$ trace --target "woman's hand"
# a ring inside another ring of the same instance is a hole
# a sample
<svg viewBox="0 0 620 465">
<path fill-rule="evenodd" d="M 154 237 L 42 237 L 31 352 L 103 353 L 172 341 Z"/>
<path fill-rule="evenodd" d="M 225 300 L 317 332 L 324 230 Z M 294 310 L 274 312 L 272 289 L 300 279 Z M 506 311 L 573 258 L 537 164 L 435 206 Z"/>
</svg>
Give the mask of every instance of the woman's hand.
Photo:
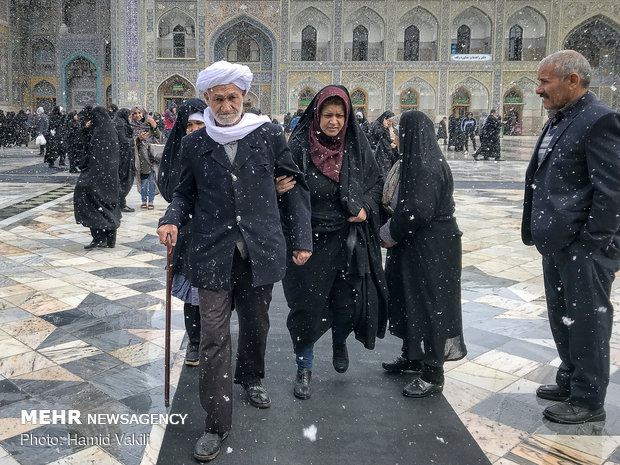
<svg viewBox="0 0 620 465">
<path fill-rule="evenodd" d="M 385 242 L 382 240 L 380 240 L 381 247 L 388 249 L 392 247 L 393 245 L 394 244 L 389 244 Z"/>
<path fill-rule="evenodd" d="M 356 217 L 349 217 L 348 220 L 350 222 L 364 222 L 367 218 L 367 214 L 364 208 L 362 208 Z"/>
<path fill-rule="evenodd" d="M 287 192 L 293 188 L 296 183 L 293 175 L 288 176 L 282 175 L 275 178 L 275 184 L 277 195 L 281 195 Z"/>
<path fill-rule="evenodd" d="M 149 118 L 151 117 L 147 118 L 147 122 L 148 122 L 154 130 L 156 127 L 156 123 L 153 118 Z"/>
<path fill-rule="evenodd" d="M 148 133 L 147 132 L 143 132 L 138 136 L 140 140 L 144 140 L 148 135 Z"/>
</svg>

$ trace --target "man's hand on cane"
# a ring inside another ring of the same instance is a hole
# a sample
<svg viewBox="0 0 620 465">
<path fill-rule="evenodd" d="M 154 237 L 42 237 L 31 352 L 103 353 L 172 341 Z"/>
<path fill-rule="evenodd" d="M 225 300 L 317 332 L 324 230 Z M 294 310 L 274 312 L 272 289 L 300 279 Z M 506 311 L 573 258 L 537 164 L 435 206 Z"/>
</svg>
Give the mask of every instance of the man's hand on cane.
<svg viewBox="0 0 620 465">
<path fill-rule="evenodd" d="M 161 244 L 166 244 L 166 238 L 169 233 L 171 237 L 171 242 L 173 246 L 176 245 L 178 232 L 178 228 L 174 225 L 170 224 L 164 224 L 157 229 L 157 233 L 159 237 Z"/>
</svg>

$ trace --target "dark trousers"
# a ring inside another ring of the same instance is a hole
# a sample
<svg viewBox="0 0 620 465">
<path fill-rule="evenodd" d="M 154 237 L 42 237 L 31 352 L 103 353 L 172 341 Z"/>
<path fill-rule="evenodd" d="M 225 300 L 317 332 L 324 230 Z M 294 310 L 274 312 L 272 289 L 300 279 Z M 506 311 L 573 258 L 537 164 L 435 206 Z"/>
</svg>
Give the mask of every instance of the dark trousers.
<svg viewBox="0 0 620 465">
<path fill-rule="evenodd" d="M 611 287 L 620 264 L 620 259 L 607 257 L 600 249 L 589 255 L 579 244 L 573 244 L 550 256 L 543 256 L 543 267 L 547 306 L 551 330 L 561 361 L 556 377 L 557 384 L 561 387 L 570 390 L 570 402 L 581 407 L 598 408 L 603 406 L 609 381 L 610 359 L 610 342 L 613 320 L 613 309 L 610 299 Z"/>
<path fill-rule="evenodd" d="M 469 141 L 471 138 L 471 140 L 473 144 L 473 150 L 476 150 L 476 145 L 475 134 L 474 132 L 464 133 L 465 140 L 464 141 L 465 146 L 465 150 L 468 150 Z"/>
<path fill-rule="evenodd" d="M 201 405 L 206 412 L 206 424 L 205 431 L 223 433 L 231 430 L 232 420 L 232 351 L 230 329 L 230 321 L 233 305 L 238 314 L 239 324 L 239 332 L 234 383 L 245 383 L 255 381 L 264 377 L 264 360 L 269 322 L 268 311 L 272 295 L 272 284 L 252 288 L 251 282 L 252 278 L 249 260 L 245 260 L 235 251 L 231 276 L 232 287 L 231 291 L 199 289 L 199 301 L 201 321 L 199 372 L 199 392 Z"/>
</svg>

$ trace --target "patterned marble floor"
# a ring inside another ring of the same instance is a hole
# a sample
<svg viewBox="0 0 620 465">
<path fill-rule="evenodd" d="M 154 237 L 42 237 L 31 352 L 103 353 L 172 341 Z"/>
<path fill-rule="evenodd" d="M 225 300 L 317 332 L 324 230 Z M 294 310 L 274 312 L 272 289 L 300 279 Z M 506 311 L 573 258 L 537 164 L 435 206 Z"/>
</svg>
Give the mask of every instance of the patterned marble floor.
<svg viewBox="0 0 620 465">
<path fill-rule="evenodd" d="M 70 194 L 0 221 L 0 465 L 155 464 L 165 427 L 151 424 L 45 425 L 22 424 L 20 411 L 36 409 L 75 409 L 86 413 L 162 413 L 164 324 L 162 301 L 164 294 L 164 251 L 154 234 L 157 221 L 166 205 L 157 197 L 155 210 L 125 214 L 115 250 L 84 251 L 83 246 L 91 240 L 86 229 L 74 223 Z M 463 233 L 463 312 L 468 355 L 465 360 L 448 365 L 444 395 L 494 465 L 563 464 L 620 464 L 620 325 L 614 325 L 612 345 L 612 376 L 607 401 L 608 421 L 579 426 L 562 426 L 543 421 L 541 412 L 550 402 L 535 399 L 534 390 L 541 383 L 552 382 L 558 361 L 546 318 L 540 258 L 536 251 L 521 244 L 519 233 L 523 176 L 528 156 L 520 143 L 511 147 L 515 156 L 505 162 L 477 162 L 451 153 L 450 161 L 457 183 L 457 217 Z M 138 440 L 122 446 L 113 444 L 31 445 L 32 438 L 66 437 L 77 432 L 84 436 L 124 434 Z M 43 183 L 27 185 L 0 183 L 0 199 L 8 205 L 57 188 L 57 184 Z M 182 307 L 178 301 L 173 304 L 173 388 L 177 381 L 183 357 Z M 138 206 L 138 193 L 130 193 L 129 205 Z M 615 285 L 613 299 L 617 307 L 620 293 Z M 35 155 L 25 151 L 23 156 L 37 162 Z"/>
</svg>

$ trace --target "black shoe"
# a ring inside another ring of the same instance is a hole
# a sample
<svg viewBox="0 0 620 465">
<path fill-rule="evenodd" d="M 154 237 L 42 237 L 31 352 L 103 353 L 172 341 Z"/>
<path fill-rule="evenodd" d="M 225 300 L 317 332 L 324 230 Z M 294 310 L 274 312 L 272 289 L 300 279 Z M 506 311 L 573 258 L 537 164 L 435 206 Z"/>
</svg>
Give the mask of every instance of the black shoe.
<svg viewBox="0 0 620 465">
<path fill-rule="evenodd" d="M 343 373 L 347 371 L 349 365 L 349 361 L 347 348 L 346 343 L 341 344 L 333 344 L 333 366 L 335 370 L 339 373 Z"/>
<path fill-rule="evenodd" d="M 126 206 L 120 209 L 122 210 L 120 211 L 125 212 L 135 212 L 135 209 L 128 206 Z"/>
<path fill-rule="evenodd" d="M 186 352 L 185 360 L 185 364 L 191 366 L 195 366 L 199 365 L 199 344 L 190 342 L 187 347 Z"/>
<path fill-rule="evenodd" d="M 543 399 L 550 400 L 558 402 L 563 402 L 567 401 L 570 395 L 570 390 L 561 388 L 557 385 L 553 384 L 551 385 L 542 385 L 537 388 L 536 392 L 536 396 Z"/>
<path fill-rule="evenodd" d="M 78 173 L 79 171 L 75 168 L 71 168 L 69 171 L 69 173 Z"/>
<path fill-rule="evenodd" d="M 87 245 L 84 246 L 84 249 L 88 250 L 92 249 L 97 248 L 107 247 L 107 242 L 93 239 L 91 243 Z"/>
<path fill-rule="evenodd" d="M 573 405 L 567 402 L 560 402 L 545 409 L 543 413 L 544 417 L 553 422 L 564 424 L 582 424 L 588 422 L 604 421 L 606 418 L 606 414 L 604 408 L 594 409 Z"/>
<path fill-rule="evenodd" d="M 223 433 L 218 433 L 204 432 L 197 442 L 194 449 L 194 458 L 199 461 L 203 462 L 207 462 L 215 459 L 220 452 L 222 442 L 227 438 L 229 432 Z"/>
<path fill-rule="evenodd" d="M 441 393 L 443 389 L 443 383 L 439 384 L 431 383 L 425 381 L 420 378 L 416 378 L 410 383 L 406 385 L 403 389 L 402 394 L 407 397 L 411 397 L 418 398 L 426 397 L 436 393 Z"/>
<path fill-rule="evenodd" d="M 383 362 L 382 365 L 383 369 L 389 373 L 402 373 L 406 371 L 421 372 L 423 366 L 422 362 L 415 360 L 409 360 L 399 355 L 394 361 L 390 362 Z"/>
<path fill-rule="evenodd" d="M 100 247 L 103 247 L 114 248 L 115 246 L 116 241 L 117 231 L 115 228 L 114 230 L 110 230 L 106 231 L 106 242 L 105 244 Z"/>
<path fill-rule="evenodd" d="M 242 383 L 242 387 L 245 389 L 248 399 L 249 403 L 255 407 L 260 408 L 269 408 L 271 404 L 269 396 L 266 390 L 262 385 L 260 380 L 255 382 L 249 383 Z"/>
<path fill-rule="evenodd" d="M 495 159 L 493 160 L 498 161 L 503 161 L 506 160 L 500 157 L 495 157 Z"/>
<path fill-rule="evenodd" d="M 303 368 L 305 369 L 298 369 L 297 371 L 295 384 L 294 389 L 294 396 L 299 399 L 305 400 L 310 398 L 312 393 L 311 387 L 310 385 L 312 373 L 309 369 Z"/>
</svg>

